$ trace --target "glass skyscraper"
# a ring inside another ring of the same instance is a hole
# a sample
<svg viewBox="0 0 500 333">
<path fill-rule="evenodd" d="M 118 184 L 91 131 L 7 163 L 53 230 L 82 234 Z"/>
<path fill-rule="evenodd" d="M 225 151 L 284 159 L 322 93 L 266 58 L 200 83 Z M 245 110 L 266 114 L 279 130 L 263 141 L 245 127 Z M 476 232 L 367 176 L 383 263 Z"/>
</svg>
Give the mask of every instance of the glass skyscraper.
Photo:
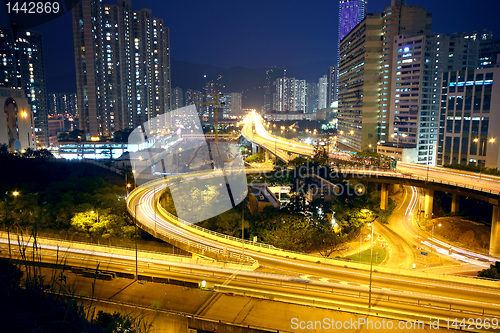
<svg viewBox="0 0 500 333">
<path fill-rule="evenodd" d="M 339 43 L 357 24 L 363 20 L 366 15 L 367 0 L 339 0 L 339 38 Z"/>
</svg>

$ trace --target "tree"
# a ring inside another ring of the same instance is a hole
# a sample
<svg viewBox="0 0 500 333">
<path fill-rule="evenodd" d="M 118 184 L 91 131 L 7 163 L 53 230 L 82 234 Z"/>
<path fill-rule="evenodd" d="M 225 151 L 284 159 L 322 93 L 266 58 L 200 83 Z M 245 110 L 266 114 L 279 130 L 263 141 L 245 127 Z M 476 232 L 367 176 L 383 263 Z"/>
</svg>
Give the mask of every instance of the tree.
<svg viewBox="0 0 500 333">
<path fill-rule="evenodd" d="M 107 238 L 115 236 L 130 238 L 133 236 L 134 228 L 130 228 L 126 224 L 123 218 L 117 215 L 104 212 L 102 212 L 99 215 L 97 210 L 93 211 L 87 211 L 75 214 L 71 220 L 71 225 L 75 231 L 83 233 L 92 238 Z"/>
<path fill-rule="evenodd" d="M 500 262 L 496 260 L 495 264 L 490 265 L 490 268 L 482 270 L 478 272 L 478 276 L 481 277 L 493 279 L 497 279 L 496 280 L 500 279 Z"/>
<path fill-rule="evenodd" d="M 315 154 L 312 160 L 319 166 L 329 166 L 329 158 L 328 153 L 326 149 L 326 147 L 316 147 L 315 150 Z"/>
<path fill-rule="evenodd" d="M 9 146 L 7 144 L 3 143 L 1 144 L 0 145 L 0 154 L 9 154 L 10 152 Z"/>
</svg>

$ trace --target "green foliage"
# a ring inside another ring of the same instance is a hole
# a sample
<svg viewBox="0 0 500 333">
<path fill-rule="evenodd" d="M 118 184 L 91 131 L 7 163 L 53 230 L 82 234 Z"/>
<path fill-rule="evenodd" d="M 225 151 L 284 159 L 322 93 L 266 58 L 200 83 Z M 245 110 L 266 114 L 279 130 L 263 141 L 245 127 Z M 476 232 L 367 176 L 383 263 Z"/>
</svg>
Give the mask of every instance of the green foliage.
<svg viewBox="0 0 500 333">
<path fill-rule="evenodd" d="M 135 230 L 134 227 L 127 225 L 124 219 L 117 215 L 105 212 L 98 214 L 97 211 L 86 211 L 75 214 L 71 220 L 72 230 L 79 233 L 83 233 L 90 237 L 99 238 L 119 237 L 128 238 L 132 238 Z"/>
<path fill-rule="evenodd" d="M 246 161 L 250 163 L 255 162 L 263 162 L 265 159 L 265 154 L 262 152 L 258 152 L 260 153 L 257 153 L 247 157 L 246 160 Z"/>
<path fill-rule="evenodd" d="M 307 163 L 308 160 L 305 157 L 299 156 L 289 161 L 288 164 L 290 166 L 298 167 L 303 165 Z"/>
<path fill-rule="evenodd" d="M 472 164 L 465 165 L 459 164 L 449 164 L 447 165 L 443 165 L 443 167 L 457 170 L 461 170 L 465 171 L 474 172 L 478 173 L 481 172 L 485 174 L 498 175 L 496 176 L 500 175 L 500 170 L 497 169 L 499 168 L 484 168 L 478 165 Z"/>
<path fill-rule="evenodd" d="M 28 148 L 20 155 L 24 158 L 54 158 L 53 154 L 49 151 L 47 149 L 43 149 L 35 150 L 31 148 Z"/>
<path fill-rule="evenodd" d="M 132 316 L 128 314 L 123 315 L 117 312 L 112 314 L 104 312 L 101 309 L 97 314 L 96 318 L 93 323 L 97 324 L 101 329 L 101 333 L 112 333 L 125 332 L 132 333 L 147 332 L 151 328 L 152 324 L 144 321 L 142 317 Z"/>
<path fill-rule="evenodd" d="M 0 155 L 0 172 L 5 175 L 0 182 L 0 223 L 23 229 L 31 229 L 36 228 L 63 231 L 70 230 L 72 218 L 78 213 L 99 210 L 99 215 L 103 217 L 106 227 L 100 228 L 102 236 L 113 235 L 127 236 L 131 233 L 122 224 L 131 224 L 125 207 L 125 185 L 122 177 L 95 166 L 79 163 L 70 162 L 66 163 L 48 163 L 41 159 L 26 159 L 8 155 Z M 20 193 L 16 198 L 12 194 L 14 189 Z M 121 227 L 116 229 L 114 223 Z"/>
<path fill-rule="evenodd" d="M 490 265 L 490 268 L 482 270 L 478 272 L 478 276 L 486 278 L 499 280 L 500 278 L 500 262 L 496 261 L 495 264 Z"/>
</svg>

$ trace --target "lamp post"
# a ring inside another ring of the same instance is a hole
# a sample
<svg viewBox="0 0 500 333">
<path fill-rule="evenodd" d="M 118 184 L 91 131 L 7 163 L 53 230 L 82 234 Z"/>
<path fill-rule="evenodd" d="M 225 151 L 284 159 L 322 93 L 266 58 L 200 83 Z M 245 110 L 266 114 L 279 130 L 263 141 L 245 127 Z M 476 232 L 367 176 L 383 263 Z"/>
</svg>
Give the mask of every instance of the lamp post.
<svg viewBox="0 0 500 333">
<path fill-rule="evenodd" d="M 479 154 L 477 155 L 486 157 L 484 152 L 485 148 L 485 146 L 486 140 L 483 140 L 482 144 L 482 148 Z M 482 173 L 482 161 L 481 163 L 479 159 L 478 161 L 480 168 L 480 175 L 479 180 L 481 179 Z M 493 138 L 491 138 L 487 141 L 490 143 L 494 143 L 495 141 L 495 139 Z M 476 138 L 472 140 L 474 141 L 472 142 L 478 143 L 480 139 Z"/>
<path fill-rule="evenodd" d="M 135 276 L 137 281 L 138 279 L 138 253 L 137 234 L 137 207 L 147 202 L 145 200 L 144 202 L 139 202 L 139 203 L 135 205 L 134 211 L 135 217 L 135 247 L 136 265 L 136 273 Z M 140 201 L 140 199 L 138 200 Z"/>
<path fill-rule="evenodd" d="M 11 252 L 10 232 L 10 219 L 8 216 L 10 210 L 7 206 L 5 210 L 6 212 L 7 227 L 8 241 L 9 253 L 9 257 L 10 261 L 12 259 Z M 17 191 L 13 191 L 12 194 L 15 199 L 16 197 L 21 194 Z M 5 201 L 6 203 L 8 202 L 6 201 Z"/>
<path fill-rule="evenodd" d="M 373 230 L 375 220 L 379 217 L 377 215 L 369 225 L 371 226 L 371 251 L 370 266 L 370 270 L 369 289 L 369 298 L 368 309 L 372 308 L 371 307 L 371 303 L 372 285 L 372 276 L 373 268 L 372 270 L 373 262 Z"/>
</svg>

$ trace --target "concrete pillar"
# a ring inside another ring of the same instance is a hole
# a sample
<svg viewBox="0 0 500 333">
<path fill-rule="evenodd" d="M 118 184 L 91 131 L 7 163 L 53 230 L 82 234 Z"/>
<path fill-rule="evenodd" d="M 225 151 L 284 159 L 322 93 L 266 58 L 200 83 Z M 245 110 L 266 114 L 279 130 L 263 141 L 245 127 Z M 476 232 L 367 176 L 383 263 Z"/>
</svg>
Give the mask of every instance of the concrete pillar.
<svg viewBox="0 0 500 333">
<path fill-rule="evenodd" d="M 493 204 L 492 219 L 491 232 L 490 237 L 489 254 L 493 256 L 500 256 L 500 206 L 494 205 Z"/>
<path fill-rule="evenodd" d="M 395 194 L 399 192 L 400 192 L 401 188 L 400 184 L 393 184 L 388 188 L 392 188 L 392 191 L 391 192 Z"/>
<path fill-rule="evenodd" d="M 451 213 L 456 215 L 459 214 L 459 210 L 460 196 L 458 193 L 453 193 L 452 195 L 451 212 Z"/>
<path fill-rule="evenodd" d="M 381 187 L 381 196 L 380 209 L 382 210 L 386 210 L 388 206 L 388 184 L 384 184 L 384 182 Z"/>
<path fill-rule="evenodd" d="M 434 190 L 430 189 L 425 189 L 425 197 L 424 214 L 425 218 L 430 219 L 432 218 L 433 208 L 433 202 Z"/>
<path fill-rule="evenodd" d="M 270 151 L 265 150 L 265 162 L 267 163 L 271 157 L 270 153 L 268 152 Z"/>
<path fill-rule="evenodd" d="M 252 154 L 255 154 L 259 152 L 259 151 L 258 147 L 259 148 L 256 144 L 252 143 Z"/>
</svg>

